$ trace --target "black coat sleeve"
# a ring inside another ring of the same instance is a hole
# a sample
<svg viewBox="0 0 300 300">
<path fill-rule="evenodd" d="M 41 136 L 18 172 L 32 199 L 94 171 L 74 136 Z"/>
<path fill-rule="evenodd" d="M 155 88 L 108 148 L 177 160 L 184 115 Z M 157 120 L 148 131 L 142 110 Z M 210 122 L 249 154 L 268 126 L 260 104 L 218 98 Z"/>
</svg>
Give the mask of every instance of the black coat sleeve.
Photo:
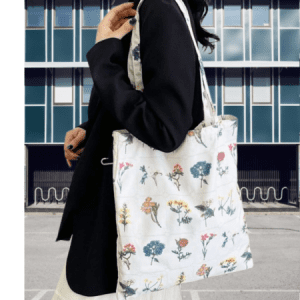
<svg viewBox="0 0 300 300">
<path fill-rule="evenodd" d="M 87 129 L 88 125 L 88 121 L 87 121 L 85 122 L 84 122 L 76 126 L 77 127 L 81 128 L 85 130 Z"/>
<path fill-rule="evenodd" d="M 129 80 L 127 71 L 124 67 L 127 63 L 127 57 L 124 52 L 122 40 L 115 38 L 108 38 L 95 44 L 86 55 L 94 84 L 103 104 L 117 120 L 120 124 L 137 138 L 151 147 L 164 152 L 171 152 L 178 148 L 185 138 L 193 123 L 192 113 L 196 71 L 196 52 L 185 20 L 181 13 L 175 6 L 159 0 L 152 0 L 143 2 L 140 8 L 140 51 L 144 88 L 143 92 L 134 89 Z"/>
</svg>

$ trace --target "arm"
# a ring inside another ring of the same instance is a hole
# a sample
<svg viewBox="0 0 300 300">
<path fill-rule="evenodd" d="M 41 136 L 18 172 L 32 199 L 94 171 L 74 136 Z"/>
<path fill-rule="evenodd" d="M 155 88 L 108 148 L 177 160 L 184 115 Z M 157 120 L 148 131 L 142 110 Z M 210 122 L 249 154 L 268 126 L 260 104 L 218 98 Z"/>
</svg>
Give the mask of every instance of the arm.
<svg viewBox="0 0 300 300">
<path fill-rule="evenodd" d="M 122 41 L 116 38 L 109 38 L 99 42 L 92 47 L 87 54 L 87 58 L 96 90 L 101 96 L 101 100 L 103 104 L 117 120 L 126 129 L 141 141 L 156 149 L 166 152 L 172 152 L 180 146 L 192 124 L 192 110 L 194 97 L 195 77 L 196 73 L 195 50 L 186 22 L 180 12 L 173 5 L 169 5 L 160 0 L 152 0 L 142 4 L 140 8 L 140 33 L 141 37 L 140 48 L 144 87 L 144 92 L 135 90 L 130 83 L 126 70 L 127 59 L 122 45 Z"/>
<path fill-rule="evenodd" d="M 88 126 L 88 121 L 87 121 L 75 127 L 77 128 L 78 127 L 83 129 L 86 130 Z"/>
</svg>

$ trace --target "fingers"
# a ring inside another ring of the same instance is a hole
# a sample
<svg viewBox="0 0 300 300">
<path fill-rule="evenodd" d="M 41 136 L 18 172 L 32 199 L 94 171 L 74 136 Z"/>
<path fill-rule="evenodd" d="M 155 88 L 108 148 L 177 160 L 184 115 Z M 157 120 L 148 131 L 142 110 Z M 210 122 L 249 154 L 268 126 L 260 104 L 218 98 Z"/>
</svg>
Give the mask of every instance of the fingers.
<svg viewBox="0 0 300 300">
<path fill-rule="evenodd" d="M 127 20 L 120 28 L 114 31 L 114 36 L 118 37 L 120 39 L 134 28 L 134 25 L 131 25 L 130 22 L 132 20 Z"/>
<path fill-rule="evenodd" d="M 70 167 L 72 166 L 71 161 L 73 160 L 77 160 L 79 159 L 81 155 L 84 150 L 84 148 L 80 149 L 75 153 L 70 150 L 66 151 L 65 152 L 65 156 L 67 163 L 69 166 Z"/>
<path fill-rule="evenodd" d="M 129 2 L 121 4 L 117 6 L 116 6 L 110 10 L 104 18 L 104 19 L 102 20 L 107 19 L 108 23 L 111 25 L 115 24 L 117 21 L 129 15 L 135 15 L 136 11 L 133 9 L 132 8 L 134 4 L 133 2 Z"/>
<path fill-rule="evenodd" d="M 66 159 L 68 166 L 71 167 L 72 165 L 70 161 L 71 160 Z"/>
<path fill-rule="evenodd" d="M 77 135 L 78 134 L 76 130 L 73 129 L 73 130 L 68 131 L 65 136 L 64 146 L 64 150 L 67 150 L 67 147 Z"/>
<path fill-rule="evenodd" d="M 111 28 L 115 26 L 116 26 L 116 23 L 117 25 L 119 21 L 124 19 L 127 20 L 126 17 L 133 16 L 137 15 L 136 14 L 136 10 L 135 10 L 131 8 L 129 9 L 127 9 L 121 12 L 112 19 L 110 21 L 110 26 Z"/>
<path fill-rule="evenodd" d="M 70 144 L 74 145 L 72 149 L 76 148 L 80 142 L 84 140 L 86 135 L 86 134 L 85 130 L 80 128 L 80 129 L 76 131 L 76 136 L 70 141 Z"/>
<path fill-rule="evenodd" d="M 118 22 L 113 26 L 115 27 L 110 28 L 114 31 L 120 28 L 127 20 L 126 18 L 119 20 L 119 22 Z"/>
<path fill-rule="evenodd" d="M 71 160 L 75 160 L 79 159 L 81 153 L 83 152 L 84 148 L 82 148 L 78 150 L 77 150 L 75 154 L 72 150 L 67 148 L 69 145 L 73 145 L 72 149 L 76 148 L 81 141 L 85 139 L 86 135 L 86 131 L 84 129 L 80 128 L 74 128 L 66 133 L 64 145 L 64 153 L 67 163 L 70 167 L 72 166 L 71 161 Z"/>
</svg>

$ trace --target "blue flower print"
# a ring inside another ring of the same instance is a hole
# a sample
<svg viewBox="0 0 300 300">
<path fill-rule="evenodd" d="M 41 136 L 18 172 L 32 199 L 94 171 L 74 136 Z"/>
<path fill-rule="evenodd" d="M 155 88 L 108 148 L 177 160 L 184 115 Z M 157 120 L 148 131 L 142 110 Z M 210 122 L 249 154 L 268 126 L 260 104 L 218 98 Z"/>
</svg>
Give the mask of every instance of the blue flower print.
<svg viewBox="0 0 300 300">
<path fill-rule="evenodd" d="M 134 58 L 134 60 L 137 60 L 137 62 L 140 58 L 140 43 L 132 50 L 132 54 Z"/>
<path fill-rule="evenodd" d="M 150 256 L 152 255 L 151 264 L 152 266 L 153 259 L 155 262 L 159 262 L 158 259 L 154 256 L 159 255 L 161 255 L 165 246 L 165 245 L 161 243 L 157 240 L 156 241 L 152 241 L 146 245 L 143 249 L 143 251 L 145 254 L 145 256 Z"/>
<path fill-rule="evenodd" d="M 206 163 L 206 161 L 198 161 L 194 166 L 190 168 L 190 172 L 191 172 L 194 178 L 199 178 L 200 176 L 201 184 L 201 189 L 202 187 L 202 180 L 205 184 L 209 184 L 208 183 L 204 177 L 204 176 L 208 176 L 210 174 L 211 164 L 212 163 Z"/>
</svg>

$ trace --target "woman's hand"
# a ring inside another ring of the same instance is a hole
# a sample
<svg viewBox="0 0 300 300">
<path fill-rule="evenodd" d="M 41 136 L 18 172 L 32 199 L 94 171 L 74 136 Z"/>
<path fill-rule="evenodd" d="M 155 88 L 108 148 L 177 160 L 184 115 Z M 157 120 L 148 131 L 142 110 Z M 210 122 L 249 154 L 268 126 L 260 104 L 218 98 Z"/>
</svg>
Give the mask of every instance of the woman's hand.
<svg viewBox="0 0 300 300">
<path fill-rule="evenodd" d="M 84 140 L 86 135 L 86 131 L 84 129 L 77 127 L 67 132 L 65 136 L 64 148 L 64 152 L 66 160 L 70 168 L 72 166 L 71 161 L 72 160 L 76 160 L 81 156 L 79 155 L 83 152 L 84 148 L 79 149 L 76 153 L 71 150 L 76 148 L 80 142 Z M 72 145 L 71 149 L 68 149 L 68 145 Z"/>
<path fill-rule="evenodd" d="M 114 37 L 120 39 L 133 29 L 135 19 L 126 19 L 125 17 L 131 16 L 135 16 L 136 12 L 137 11 L 131 8 L 135 4 L 132 2 L 128 2 L 122 4 L 115 7 L 110 10 L 99 24 L 96 37 L 96 43 L 106 39 Z"/>
</svg>

